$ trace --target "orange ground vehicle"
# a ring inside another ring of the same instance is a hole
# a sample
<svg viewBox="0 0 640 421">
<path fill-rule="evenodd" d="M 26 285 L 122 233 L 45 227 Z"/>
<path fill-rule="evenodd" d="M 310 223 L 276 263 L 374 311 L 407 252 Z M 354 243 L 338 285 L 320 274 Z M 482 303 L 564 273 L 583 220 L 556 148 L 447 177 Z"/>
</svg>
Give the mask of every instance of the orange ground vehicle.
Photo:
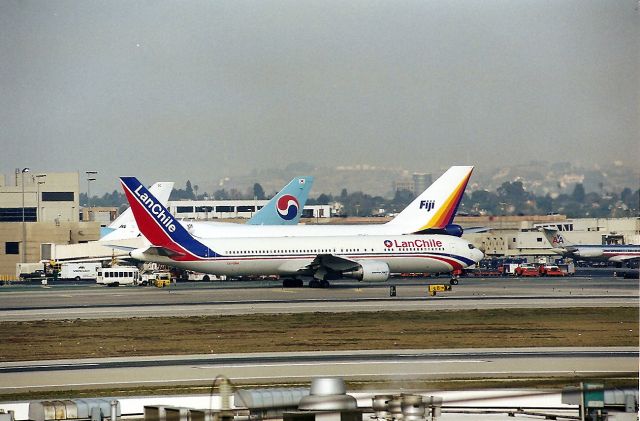
<svg viewBox="0 0 640 421">
<path fill-rule="evenodd" d="M 541 275 L 544 276 L 565 276 L 566 274 L 565 272 L 561 270 L 558 266 L 541 266 L 539 270 Z"/>
<path fill-rule="evenodd" d="M 517 267 L 514 272 L 516 276 L 525 277 L 536 277 L 540 276 L 539 270 L 538 269 L 535 265 L 529 264 L 524 264 Z"/>
</svg>

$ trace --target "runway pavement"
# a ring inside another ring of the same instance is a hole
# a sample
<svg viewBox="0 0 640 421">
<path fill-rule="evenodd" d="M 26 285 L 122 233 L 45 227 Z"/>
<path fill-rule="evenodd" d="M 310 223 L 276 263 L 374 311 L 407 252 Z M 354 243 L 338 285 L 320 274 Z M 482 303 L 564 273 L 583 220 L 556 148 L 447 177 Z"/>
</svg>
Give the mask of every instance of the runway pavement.
<svg viewBox="0 0 640 421">
<path fill-rule="evenodd" d="M 638 377 L 638 348 L 622 347 L 618 348 L 556 348 L 510 349 L 365 351 L 209 355 L 193 355 L 166 357 L 142 357 L 0 363 L 0 393 L 12 393 L 25 391 L 129 387 L 157 385 L 209 384 L 218 374 L 224 374 L 235 383 L 280 383 L 289 381 L 306 382 L 317 376 L 340 376 L 348 380 L 373 380 L 394 383 L 400 381 L 446 379 L 528 379 L 558 377 L 584 378 L 611 377 Z"/>
<path fill-rule="evenodd" d="M 0 287 L 0 320 L 23 320 L 205 315 L 216 314 L 319 312 L 506 308 L 534 307 L 539 308 L 602 306 L 638 306 L 638 280 L 606 277 L 520 279 L 514 278 L 465 278 L 449 292 L 433 297 L 426 295 L 429 283 L 448 283 L 448 278 L 396 279 L 378 285 L 346 281 L 335 282 L 330 289 L 283 288 L 276 282 L 179 283 L 171 288 L 137 287 L 109 288 L 95 285 L 11 286 Z M 454 379 L 505 379 L 563 377 L 580 378 L 615 377 L 638 377 L 638 348 L 593 348 L 561 349 L 527 349 L 370 351 L 307 353 L 174 356 L 0 363 L 0 393 L 23 392 L 29 390 L 73 390 L 93 388 L 131 387 L 145 385 L 209 384 L 216 375 L 224 374 L 239 383 L 258 383 L 307 382 L 314 376 L 340 376 L 350 380 L 379 380 L 392 383 L 413 380 Z M 390 285 L 396 286 L 396 297 L 389 296 Z"/>
<path fill-rule="evenodd" d="M 335 282 L 329 289 L 283 288 L 276 281 L 250 282 L 183 283 L 162 289 L 151 287 L 127 287 L 111 288 L 89 284 L 79 286 L 55 285 L 48 288 L 16 286 L 0 286 L 0 320 L 30 320 L 53 319 L 148 317 L 161 316 L 225 315 L 234 314 L 263 313 L 334 312 L 355 311 L 517 308 L 533 308 L 638 306 L 638 280 L 609 277 L 572 277 L 568 278 L 464 278 L 450 291 L 431 298 L 427 293 L 428 284 L 449 282 L 447 278 L 405 279 L 393 279 L 386 283 L 372 284 L 344 281 Z M 390 297 L 390 285 L 396 285 L 396 297 Z"/>
</svg>

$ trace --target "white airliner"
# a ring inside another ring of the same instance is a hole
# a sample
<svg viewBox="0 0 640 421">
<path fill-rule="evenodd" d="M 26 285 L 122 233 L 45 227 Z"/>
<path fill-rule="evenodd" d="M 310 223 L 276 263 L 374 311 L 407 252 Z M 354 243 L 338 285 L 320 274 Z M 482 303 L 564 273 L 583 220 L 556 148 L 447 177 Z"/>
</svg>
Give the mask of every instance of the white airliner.
<svg viewBox="0 0 640 421">
<path fill-rule="evenodd" d="M 121 177 L 121 182 L 139 229 L 151 244 L 147 247 L 133 250 L 129 254 L 134 259 L 165 264 L 202 273 L 225 275 L 278 275 L 288 277 L 312 276 L 316 285 L 327 286 L 329 280 L 348 277 L 366 281 L 386 281 L 391 272 L 407 272 L 440 273 L 467 267 L 476 263 L 483 258 L 483 253 L 467 241 L 455 236 L 438 234 L 408 235 L 360 235 L 288 237 L 232 238 L 205 238 L 192 236 L 147 189 L 134 177 Z"/>
<path fill-rule="evenodd" d="M 622 263 L 635 259 L 640 259 L 640 245 L 583 245 L 575 244 L 567 240 L 559 231 L 556 227 L 541 227 L 540 230 L 542 230 L 545 236 L 552 246 L 552 251 L 558 254 L 580 260 L 595 260 Z"/>
<path fill-rule="evenodd" d="M 210 238 L 243 237 L 277 237 L 300 236 L 385 235 L 396 235 L 425 233 L 461 236 L 463 232 L 463 228 L 452 223 L 473 169 L 472 166 L 452 166 L 399 214 L 392 220 L 384 224 L 320 225 L 257 226 L 230 224 L 226 226 L 204 222 L 189 221 L 184 223 L 189 233 L 197 237 Z"/>
</svg>

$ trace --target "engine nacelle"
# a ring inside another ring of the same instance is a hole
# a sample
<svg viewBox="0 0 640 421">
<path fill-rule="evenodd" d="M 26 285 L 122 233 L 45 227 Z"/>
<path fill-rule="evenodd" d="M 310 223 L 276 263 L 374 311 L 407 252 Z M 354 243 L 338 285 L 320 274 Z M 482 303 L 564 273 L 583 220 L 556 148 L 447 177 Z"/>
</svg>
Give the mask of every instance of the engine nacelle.
<svg viewBox="0 0 640 421">
<path fill-rule="evenodd" d="M 444 230 L 448 236 L 449 235 L 459 237 L 463 236 L 463 229 L 460 225 L 454 224 L 450 224 L 446 226 Z"/>
<path fill-rule="evenodd" d="M 601 249 L 582 249 L 578 248 L 573 254 L 576 256 L 584 258 L 591 258 L 602 257 L 603 255 L 603 250 Z"/>
<path fill-rule="evenodd" d="M 387 263 L 379 261 L 359 261 L 360 267 L 354 271 L 344 272 L 343 275 L 349 277 L 357 279 L 361 281 L 374 282 L 383 282 L 388 280 L 390 275 L 390 270 Z"/>
<path fill-rule="evenodd" d="M 454 224 L 450 224 L 442 228 L 431 228 L 417 232 L 423 234 L 435 234 L 448 235 L 452 236 L 461 237 L 463 233 L 463 229 L 460 225 Z"/>
</svg>

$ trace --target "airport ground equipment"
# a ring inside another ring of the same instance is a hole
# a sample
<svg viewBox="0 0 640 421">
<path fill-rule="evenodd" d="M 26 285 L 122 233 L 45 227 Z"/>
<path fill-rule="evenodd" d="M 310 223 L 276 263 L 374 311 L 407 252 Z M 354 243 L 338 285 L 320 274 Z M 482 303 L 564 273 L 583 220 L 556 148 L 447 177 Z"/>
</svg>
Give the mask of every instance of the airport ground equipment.
<svg viewBox="0 0 640 421">
<path fill-rule="evenodd" d="M 309 394 L 300 400 L 297 411 L 283 412 L 283 421 L 360 421 L 363 419 L 363 411 L 357 407 L 357 402 L 354 397 L 346 394 L 346 387 L 343 379 L 338 377 L 328 377 L 324 378 L 313 378 Z"/>
<path fill-rule="evenodd" d="M 17 264 L 16 268 L 17 276 L 21 279 L 28 279 L 32 280 L 47 279 L 55 280 L 59 279 L 80 281 L 87 280 L 96 280 L 98 271 L 103 265 L 99 262 L 58 262 L 53 260 L 51 261 L 45 261 L 37 263 Z"/>
<path fill-rule="evenodd" d="M 154 285 L 159 288 L 169 287 L 171 285 L 171 281 L 172 281 L 170 272 L 158 272 L 160 273 L 156 273 L 156 276 L 154 281 Z"/>
<path fill-rule="evenodd" d="M 560 270 L 564 271 L 567 276 L 571 276 L 575 275 L 576 269 L 575 270 L 575 265 L 572 261 L 567 263 L 560 263 L 557 265 L 560 269 Z"/>
<path fill-rule="evenodd" d="M 76 281 L 87 280 L 96 280 L 98 271 L 102 266 L 102 264 L 98 262 L 91 262 L 87 263 L 62 263 L 60 266 L 59 279 L 72 279 Z"/>
<path fill-rule="evenodd" d="M 310 394 L 309 388 L 276 388 L 272 389 L 239 389 L 234 392 L 234 404 L 236 408 L 243 407 L 249 411 L 250 419 L 254 420 L 258 419 L 271 419 L 282 418 L 283 411 L 292 411 L 297 409 L 301 399 Z"/>
<path fill-rule="evenodd" d="M 120 402 L 112 399 L 96 399 L 78 399 L 62 400 L 34 401 L 29 403 L 29 420 L 35 421 L 58 420 L 90 419 L 93 421 L 99 421 L 106 417 L 110 417 L 114 421 L 121 416 Z"/>
<path fill-rule="evenodd" d="M 543 265 L 539 267 L 539 271 L 542 276 L 555 277 L 562 277 L 566 276 L 566 273 L 557 266 L 553 265 L 547 266 Z"/>
<path fill-rule="evenodd" d="M 214 281 L 223 281 L 227 279 L 226 276 L 218 276 L 210 274 L 205 274 L 197 272 L 191 271 L 186 271 L 188 281 L 201 281 L 205 282 Z"/>
<path fill-rule="evenodd" d="M 196 409 L 192 408 L 163 405 L 144 405 L 144 421 L 219 421 L 232 420 L 245 421 L 250 420 L 249 413 L 246 409 L 236 409 L 227 414 L 228 411 L 222 411 L 218 409 Z M 253 420 L 257 419 L 251 418 Z"/>
<path fill-rule="evenodd" d="M 189 413 L 189 408 L 164 405 L 144 405 L 144 421 L 188 421 Z"/>
<path fill-rule="evenodd" d="M 137 285 L 140 280 L 140 276 L 139 269 L 134 266 L 116 266 L 109 268 L 103 268 L 99 269 L 97 274 L 96 283 L 110 286 L 129 285 Z"/>
<path fill-rule="evenodd" d="M 46 278 L 45 266 L 44 263 L 39 262 L 37 263 L 16 263 L 16 279 L 22 280 L 33 279 L 42 279 Z"/>
<path fill-rule="evenodd" d="M 309 395 L 302 398 L 299 403 L 298 410 L 328 410 L 332 411 L 349 410 L 353 410 L 357 408 L 357 403 L 355 398 L 346 394 L 346 386 L 344 380 L 338 377 L 327 377 L 323 378 L 314 378 L 312 381 Z"/>
<path fill-rule="evenodd" d="M 537 267 L 535 265 L 531 264 L 522 264 L 515 269 L 514 273 L 516 276 L 523 277 L 538 277 L 540 274 Z"/>
<path fill-rule="evenodd" d="M 5 412 L 4 410 L 0 410 L 0 421 L 15 421 L 15 416 L 14 411 L 9 411 Z"/>
<path fill-rule="evenodd" d="M 565 387 L 562 391 L 562 403 L 570 405 L 579 405 L 579 416 L 581 421 L 603 421 L 615 419 L 617 421 L 633 421 L 637 420 L 639 391 L 636 389 L 605 389 L 603 384 L 580 383 L 579 387 Z"/>
<path fill-rule="evenodd" d="M 425 396 L 414 394 L 401 394 L 399 395 L 377 395 L 372 398 L 372 409 L 374 414 L 370 419 L 381 421 L 394 421 L 398 420 L 409 421 L 424 421 L 428 419 L 435 420 L 441 416 L 443 398 L 434 396 Z"/>
<path fill-rule="evenodd" d="M 445 292 L 453 290 L 451 285 L 441 284 L 430 284 L 428 287 L 428 292 L 430 296 L 436 296 L 437 292 Z"/>
</svg>

